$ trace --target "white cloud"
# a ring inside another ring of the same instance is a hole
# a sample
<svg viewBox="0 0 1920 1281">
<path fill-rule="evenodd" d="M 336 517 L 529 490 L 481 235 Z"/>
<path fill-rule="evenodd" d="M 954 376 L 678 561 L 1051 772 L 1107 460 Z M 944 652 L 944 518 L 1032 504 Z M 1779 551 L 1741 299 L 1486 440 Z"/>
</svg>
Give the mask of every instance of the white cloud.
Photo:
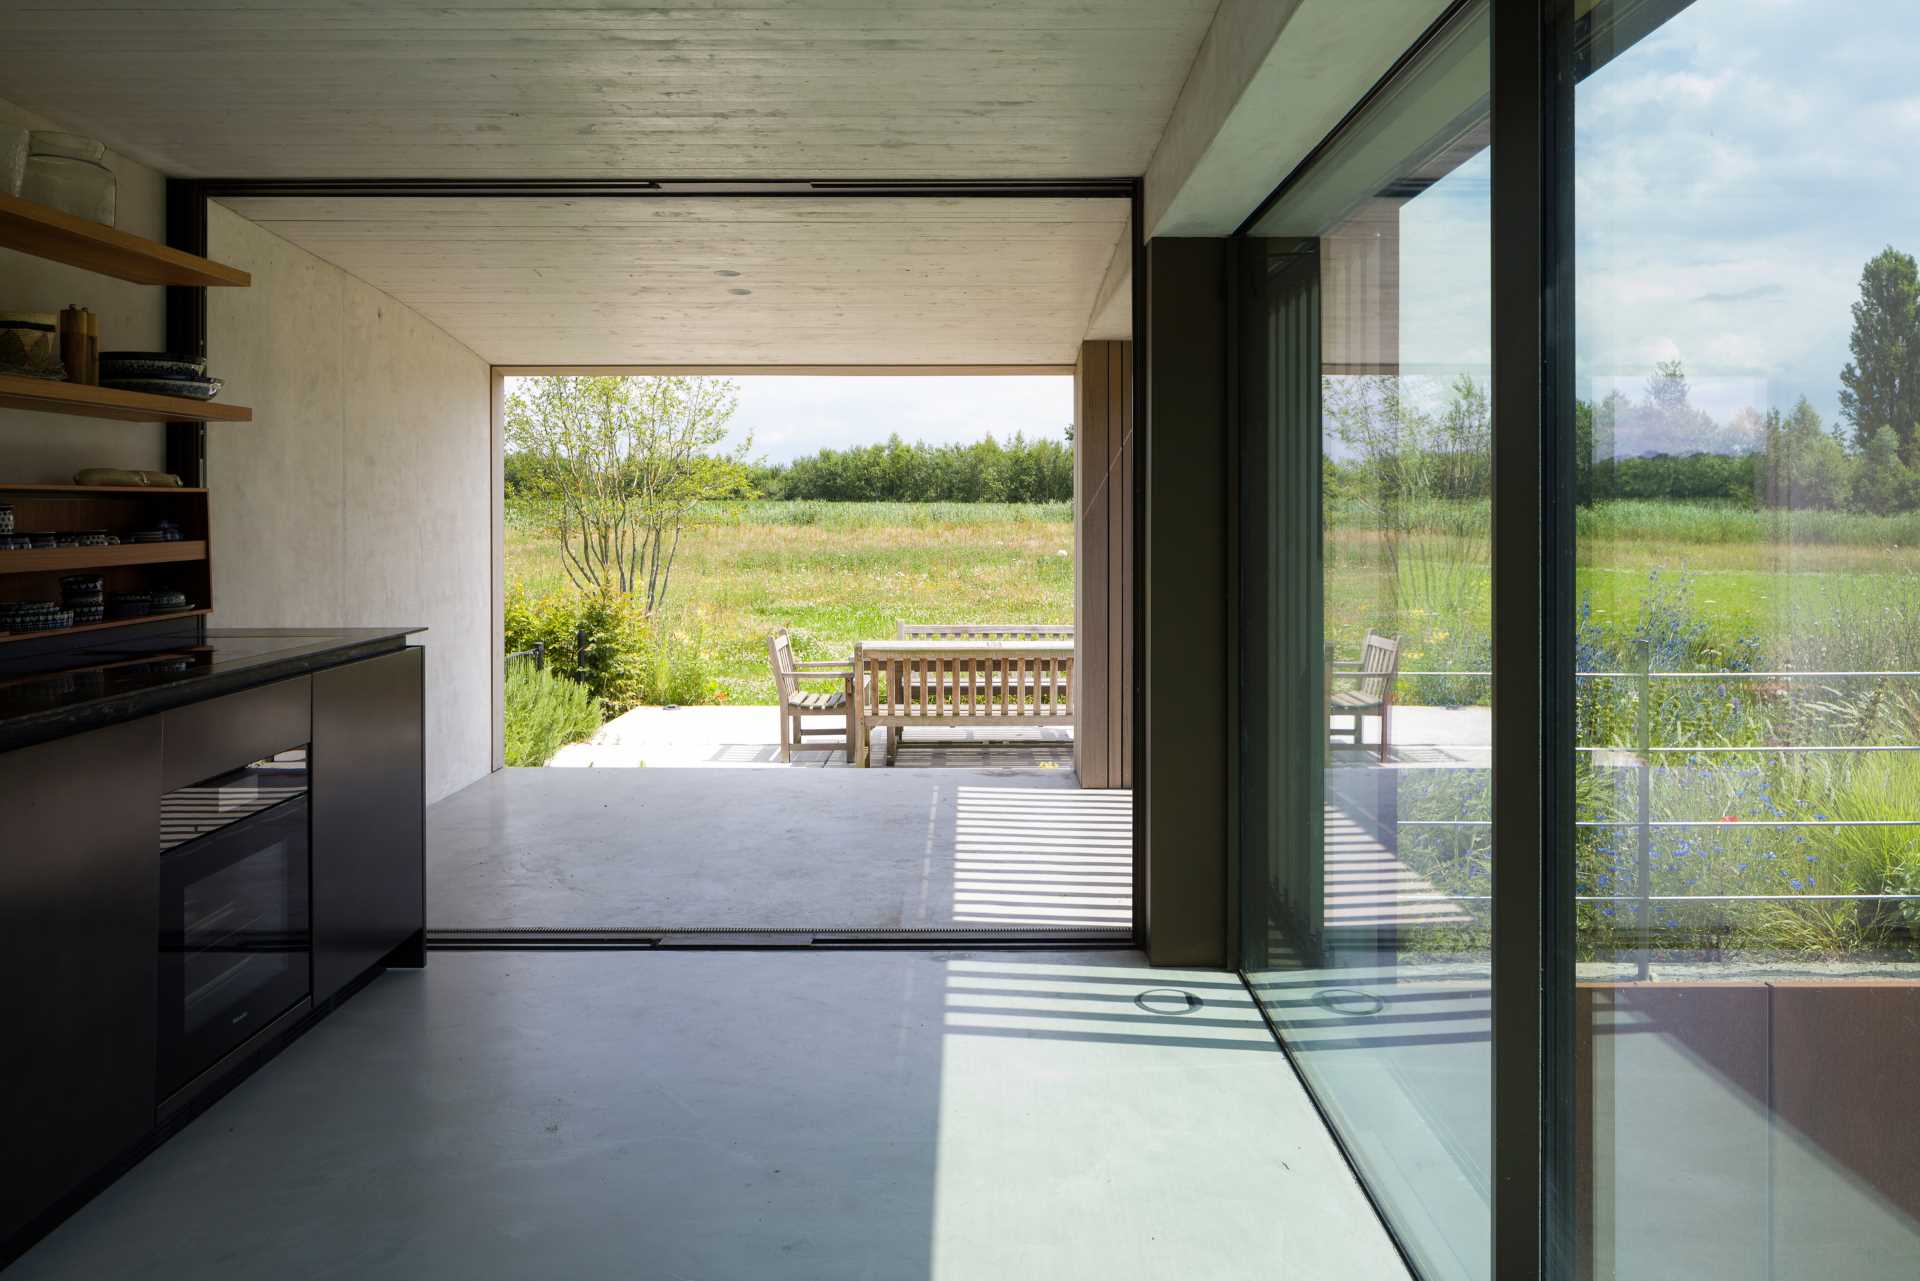
<svg viewBox="0 0 1920 1281">
<path fill-rule="evenodd" d="M 1643 383 L 1655 358 L 1684 361 L 1701 407 L 1723 419 L 1746 404 L 1785 406 L 1804 394 L 1832 421 L 1861 266 L 1887 244 L 1920 254 L 1920 168 L 1912 163 L 1920 127 L 1912 84 L 1920 53 L 1920 32 L 1911 3 L 1865 0 L 1756 4 L 1748 0 L 1699 0 L 1581 84 L 1576 98 L 1577 346 L 1582 395 Z"/>
</svg>

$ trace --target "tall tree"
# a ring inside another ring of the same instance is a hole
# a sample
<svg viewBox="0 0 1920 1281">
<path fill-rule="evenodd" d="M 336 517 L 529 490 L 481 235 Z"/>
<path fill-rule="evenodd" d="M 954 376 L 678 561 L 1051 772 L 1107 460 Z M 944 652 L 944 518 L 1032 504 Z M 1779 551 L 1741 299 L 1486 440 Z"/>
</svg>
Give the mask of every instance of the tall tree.
<svg viewBox="0 0 1920 1281">
<path fill-rule="evenodd" d="M 1853 326 L 1850 344 L 1853 358 L 1841 372 L 1840 415 L 1851 425 L 1854 446 L 1864 452 L 1881 427 L 1893 430 L 1901 456 L 1910 465 L 1920 464 L 1920 445 L 1915 436 L 1920 426 L 1920 271 L 1913 256 L 1888 247 L 1865 264 L 1860 278 L 1860 299 L 1852 305 Z"/>
<path fill-rule="evenodd" d="M 526 459 L 555 500 L 554 518 L 565 570 L 578 588 L 640 596 L 647 612 L 657 612 L 665 600 L 682 527 L 691 508 L 701 500 L 734 495 L 747 489 L 745 457 L 750 441 L 729 452 L 718 452 L 737 402 L 733 382 L 697 377 L 542 377 L 530 379 L 506 401 L 507 442 Z"/>
</svg>

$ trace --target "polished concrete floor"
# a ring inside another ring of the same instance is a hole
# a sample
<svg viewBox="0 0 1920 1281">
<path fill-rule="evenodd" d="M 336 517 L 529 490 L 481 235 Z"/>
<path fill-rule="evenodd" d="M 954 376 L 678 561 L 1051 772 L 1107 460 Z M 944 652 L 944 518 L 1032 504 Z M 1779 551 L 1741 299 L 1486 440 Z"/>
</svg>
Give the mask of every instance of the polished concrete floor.
<svg viewBox="0 0 1920 1281">
<path fill-rule="evenodd" d="M 434 953 L 426 971 L 385 975 L 95 1200 L 17 1264 L 7 1280 L 230 1281 L 234 1278 L 377 1281 L 780 1281 L 1235 1280 L 1406 1277 L 1402 1264 L 1238 981 L 1221 973 L 1148 969 L 1134 952 L 638 952 L 609 953 Z"/>
<path fill-rule="evenodd" d="M 877 930 L 1021 928 L 1130 930 L 1132 897 L 1130 792 L 1080 790 L 1071 769 L 649 769 L 511 769 L 498 772 L 429 808 L 427 833 L 428 923 L 433 929 L 526 928 Z"/>
</svg>

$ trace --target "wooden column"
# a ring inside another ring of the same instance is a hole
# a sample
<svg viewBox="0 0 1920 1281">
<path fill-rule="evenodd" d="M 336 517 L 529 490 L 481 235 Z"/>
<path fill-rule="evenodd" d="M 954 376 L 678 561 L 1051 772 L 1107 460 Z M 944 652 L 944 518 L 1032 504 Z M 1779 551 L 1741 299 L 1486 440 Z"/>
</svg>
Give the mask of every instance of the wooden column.
<svg viewBox="0 0 1920 1281">
<path fill-rule="evenodd" d="M 1123 340 L 1083 342 L 1076 366 L 1075 487 L 1075 666 L 1079 687 L 1076 695 L 1075 766 L 1083 789 L 1123 788 L 1132 786 L 1132 624 L 1132 344 Z"/>
</svg>

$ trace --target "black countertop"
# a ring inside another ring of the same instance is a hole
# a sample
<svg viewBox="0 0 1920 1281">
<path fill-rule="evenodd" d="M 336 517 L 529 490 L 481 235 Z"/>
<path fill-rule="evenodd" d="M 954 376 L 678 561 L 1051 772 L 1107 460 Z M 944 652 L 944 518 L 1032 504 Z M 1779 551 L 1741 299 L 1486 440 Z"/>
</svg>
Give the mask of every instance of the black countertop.
<svg viewBox="0 0 1920 1281">
<path fill-rule="evenodd" d="M 427 629 L 405 628 L 208 630 L 205 645 L 178 654 L 131 656 L 123 662 L 97 650 L 89 667 L 10 680 L 0 685 L 0 751 L 15 749 L 403 648 L 407 637 Z"/>
</svg>

